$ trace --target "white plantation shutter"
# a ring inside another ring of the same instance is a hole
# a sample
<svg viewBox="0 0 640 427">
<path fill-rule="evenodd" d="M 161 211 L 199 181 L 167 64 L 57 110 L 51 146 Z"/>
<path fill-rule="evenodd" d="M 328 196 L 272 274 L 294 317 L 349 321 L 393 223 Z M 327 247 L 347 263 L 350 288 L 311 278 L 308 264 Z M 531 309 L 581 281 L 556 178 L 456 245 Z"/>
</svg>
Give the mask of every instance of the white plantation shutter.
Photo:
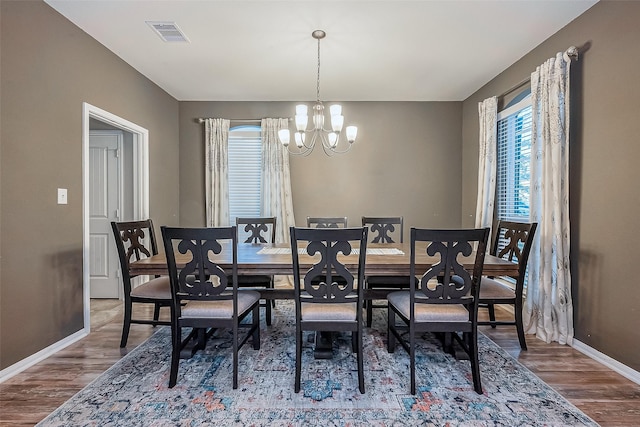
<svg viewBox="0 0 640 427">
<path fill-rule="evenodd" d="M 230 223 L 235 225 L 236 217 L 261 217 L 261 162 L 262 158 L 261 141 L 261 126 L 238 126 L 229 130 L 228 150 L 229 198 Z"/>
<path fill-rule="evenodd" d="M 517 104 L 498 114 L 497 146 L 496 207 L 496 213 L 497 219 L 524 222 L 529 222 L 530 190 L 531 171 L 530 167 L 531 161 L 531 129 L 532 121 L 530 96 Z"/>
</svg>

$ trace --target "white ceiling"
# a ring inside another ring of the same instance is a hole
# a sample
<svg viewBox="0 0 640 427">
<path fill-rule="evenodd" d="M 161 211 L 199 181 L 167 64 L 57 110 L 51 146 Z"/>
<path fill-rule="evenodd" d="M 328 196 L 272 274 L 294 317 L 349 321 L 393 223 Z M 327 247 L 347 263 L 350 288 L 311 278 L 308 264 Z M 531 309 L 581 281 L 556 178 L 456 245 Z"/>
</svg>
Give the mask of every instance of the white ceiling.
<svg viewBox="0 0 640 427">
<path fill-rule="evenodd" d="M 543 41 L 595 4 L 597 0 L 415 0 L 411 1 L 391 0 L 378 1 L 358 0 L 292 0 L 282 1 L 260 0 L 92 0 L 45 0 L 48 4 L 178 100 L 225 101 L 307 101 L 316 99 L 317 43 L 310 35 L 314 29 L 324 29 L 328 35 L 321 41 L 321 69 L 320 96 L 322 100 L 363 101 L 458 101 L 466 98 Z M 174 21 L 189 38 L 190 43 L 164 43 L 144 21 Z"/>
</svg>

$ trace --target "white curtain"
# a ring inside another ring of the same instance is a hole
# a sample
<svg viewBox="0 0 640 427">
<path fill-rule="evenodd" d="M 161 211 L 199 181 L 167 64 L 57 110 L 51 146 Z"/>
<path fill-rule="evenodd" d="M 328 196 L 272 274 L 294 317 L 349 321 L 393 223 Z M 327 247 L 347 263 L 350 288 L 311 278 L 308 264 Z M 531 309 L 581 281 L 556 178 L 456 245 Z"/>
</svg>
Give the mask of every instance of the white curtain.
<svg viewBox="0 0 640 427">
<path fill-rule="evenodd" d="M 569 162 L 569 83 L 570 59 L 566 54 L 558 53 L 555 58 L 550 59 L 536 69 L 531 76 L 532 108 L 531 202 L 531 220 L 539 224 L 529 262 L 529 277 L 524 315 L 525 331 L 547 342 L 557 341 L 561 344 L 571 344 L 573 337 L 573 317 L 569 252 L 570 247 L 569 198 L 568 166 Z"/>
<path fill-rule="evenodd" d="M 284 118 L 277 119 L 267 118 L 261 121 L 261 132 L 263 141 L 262 148 L 262 216 L 273 216 L 277 218 L 276 243 L 289 243 L 289 227 L 295 225 L 291 188 L 291 183 L 288 151 L 278 140 L 278 130 L 288 128 L 288 119 Z"/>
<path fill-rule="evenodd" d="M 493 222 L 496 184 L 497 152 L 497 97 L 494 96 L 483 101 L 478 104 L 479 114 L 479 157 L 478 180 L 478 190 L 475 225 L 478 228 L 491 227 Z"/>
<path fill-rule="evenodd" d="M 205 121 L 205 176 L 206 198 L 206 227 L 229 226 L 229 201 L 228 178 L 228 138 L 230 125 L 230 121 L 226 119 L 214 118 L 207 118 Z"/>
</svg>

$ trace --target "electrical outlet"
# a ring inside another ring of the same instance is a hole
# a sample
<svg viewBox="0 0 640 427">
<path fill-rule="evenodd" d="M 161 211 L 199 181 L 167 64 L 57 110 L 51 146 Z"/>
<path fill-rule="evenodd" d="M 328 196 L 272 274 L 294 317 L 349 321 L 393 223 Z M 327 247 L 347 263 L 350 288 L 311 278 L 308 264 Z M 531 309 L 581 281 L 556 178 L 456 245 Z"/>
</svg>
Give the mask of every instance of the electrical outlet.
<svg viewBox="0 0 640 427">
<path fill-rule="evenodd" d="M 58 188 L 57 191 L 57 200 L 58 204 L 66 204 L 68 203 L 67 198 L 67 189 L 65 188 Z"/>
</svg>

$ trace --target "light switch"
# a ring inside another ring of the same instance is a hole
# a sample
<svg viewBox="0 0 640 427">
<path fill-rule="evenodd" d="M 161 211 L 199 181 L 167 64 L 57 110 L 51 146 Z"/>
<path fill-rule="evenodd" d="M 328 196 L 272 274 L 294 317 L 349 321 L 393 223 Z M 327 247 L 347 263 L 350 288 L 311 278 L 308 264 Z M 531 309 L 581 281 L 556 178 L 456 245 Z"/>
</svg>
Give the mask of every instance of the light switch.
<svg viewBox="0 0 640 427">
<path fill-rule="evenodd" d="M 67 204 L 67 189 L 65 188 L 58 188 L 57 191 L 58 192 L 57 195 L 58 204 Z"/>
</svg>

